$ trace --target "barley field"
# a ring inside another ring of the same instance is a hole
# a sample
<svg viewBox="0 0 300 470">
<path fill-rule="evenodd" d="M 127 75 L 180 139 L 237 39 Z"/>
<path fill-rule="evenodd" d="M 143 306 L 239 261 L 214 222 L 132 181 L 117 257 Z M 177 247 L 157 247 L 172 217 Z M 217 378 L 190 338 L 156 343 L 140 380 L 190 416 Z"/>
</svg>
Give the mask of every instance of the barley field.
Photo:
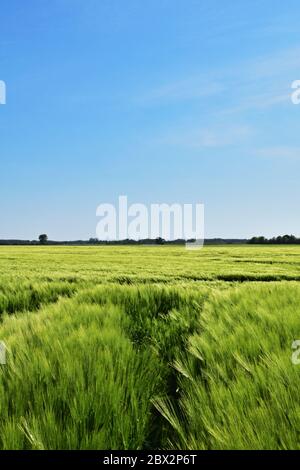
<svg viewBox="0 0 300 470">
<path fill-rule="evenodd" d="M 6 345 L 6 362 L 0 366 L 0 449 L 300 449 L 300 366 L 292 363 L 292 342 L 300 338 L 300 247 L 286 246 L 207 246 L 197 252 L 174 246 L 140 247 L 112 246 L 94 247 L 35 246 L 31 247 L 0 247 L 0 339 Z"/>
</svg>

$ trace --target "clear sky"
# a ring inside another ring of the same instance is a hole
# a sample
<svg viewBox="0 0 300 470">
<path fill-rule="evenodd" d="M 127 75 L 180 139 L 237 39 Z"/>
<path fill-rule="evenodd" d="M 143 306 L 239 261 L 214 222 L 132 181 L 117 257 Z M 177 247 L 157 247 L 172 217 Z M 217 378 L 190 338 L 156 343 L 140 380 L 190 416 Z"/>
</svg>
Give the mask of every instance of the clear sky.
<svg viewBox="0 0 300 470">
<path fill-rule="evenodd" d="M 104 202 L 115 203 L 119 195 L 127 195 L 130 203 L 204 203 L 206 214 L 206 237 L 247 237 L 262 234 L 268 236 L 290 233 L 300 236 L 300 177 L 300 107 L 291 103 L 291 83 L 300 78 L 300 42 L 299 1 L 293 0 L 2 0 L 0 7 L 0 78 L 7 84 L 7 105 L 0 105 L 0 209 L 1 213 L 0 238 L 36 239 L 39 234 L 46 232 L 51 239 L 75 239 L 95 236 L 97 206 Z"/>
</svg>

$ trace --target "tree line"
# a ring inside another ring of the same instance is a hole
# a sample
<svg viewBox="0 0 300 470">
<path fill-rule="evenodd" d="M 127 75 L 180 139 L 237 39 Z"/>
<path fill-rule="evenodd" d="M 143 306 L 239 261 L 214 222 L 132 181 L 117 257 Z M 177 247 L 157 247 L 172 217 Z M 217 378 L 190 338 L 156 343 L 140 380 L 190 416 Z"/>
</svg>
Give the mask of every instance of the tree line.
<svg viewBox="0 0 300 470">
<path fill-rule="evenodd" d="M 283 235 L 285 236 L 281 236 L 270 238 L 270 239 L 263 237 L 265 236 L 254 237 L 250 239 L 247 243 L 250 244 L 274 244 L 278 245 L 295 244 L 300 244 L 300 239 L 293 235 Z"/>
<path fill-rule="evenodd" d="M 17 240 L 19 239 L 0 240 L 0 245 L 69 245 L 73 246 L 84 245 L 183 245 L 187 242 L 195 242 L 195 239 L 191 239 L 187 240 L 183 239 L 171 240 L 166 240 L 160 237 L 153 239 L 147 239 L 135 240 L 131 239 L 119 240 L 113 240 L 109 241 L 105 240 L 100 240 L 96 238 L 91 238 L 87 240 L 59 241 L 49 240 L 47 234 L 41 234 L 37 240 Z M 300 244 L 300 239 L 293 235 L 285 235 L 268 239 L 263 236 L 256 236 L 249 239 L 225 239 L 221 238 L 205 239 L 204 244 L 207 245 L 224 245 L 261 244 L 270 245 L 274 244 L 278 245 L 295 244 Z"/>
<path fill-rule="evenodd" d="M 19 239 L 0 240 L 0 245 L 34 245 L 32 246 L 41 245 L 69 245 L 73 246 L 84 245 L 185 245 L 186 242 L 191 243 L 195 242 L 195 239 L 187 239 L 166 240 L 162 237 L 158 237 L 153 239 L 150 238 L 137 240 L 130 239 L 118 240 L 113 240 L 109 241 L 105 240 L 100 240 L 96 238 L 91 238 L 88 240 L 58 241 L 50 240 L 46 234 L 41 234 L 37 240 L 17 240 Z M 248 241 L 245 239 L 229 239 L 215 238 L 213 239 L 205 239 L 204 243 L 208 245 L 235 244 L 244 244 Z"/>
</svg>

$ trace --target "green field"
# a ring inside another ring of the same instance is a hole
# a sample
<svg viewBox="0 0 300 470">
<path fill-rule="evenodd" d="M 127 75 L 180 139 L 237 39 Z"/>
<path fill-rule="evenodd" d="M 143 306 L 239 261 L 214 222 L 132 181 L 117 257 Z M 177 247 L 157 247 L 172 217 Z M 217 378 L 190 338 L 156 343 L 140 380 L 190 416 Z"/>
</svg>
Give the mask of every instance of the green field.
<svg viewBox="0 0 300 470">
<path fill-rule="evenodd" d="M 208 246 L 198 251 L 188 251 L 181 247 L 162 246 L 152 247 L 50 247 L 0 247 L 0 339 L 7 347 L 7 363 L 0 366 L 0 449 L 300 449 L 300 366 L 292 364 L 292 342 L 300 338 L 300 246 Z"/>
</svg>

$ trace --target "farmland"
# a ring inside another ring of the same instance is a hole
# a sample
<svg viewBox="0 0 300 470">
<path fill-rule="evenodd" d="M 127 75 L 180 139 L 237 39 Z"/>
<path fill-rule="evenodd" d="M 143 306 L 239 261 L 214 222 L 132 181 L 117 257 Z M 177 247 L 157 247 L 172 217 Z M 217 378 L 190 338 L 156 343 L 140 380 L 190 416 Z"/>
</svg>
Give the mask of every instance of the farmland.
<svg viewBox="0 0 300 470">
<path fill-rule="evenodd" d="M 300 337 L 300 247 L 286 246 L 208 246 L 200 250 L 190 251 L 175 246 L 139 247 L 113 246 L 93 247 L 36 246 L 32 247 L 0 247 L 0 338 L 7 347 L 7 363 L 0 366 L 0 449 L 300 449 L 300 366 L 291 364 L 292 342 Z"/>
</svg>

